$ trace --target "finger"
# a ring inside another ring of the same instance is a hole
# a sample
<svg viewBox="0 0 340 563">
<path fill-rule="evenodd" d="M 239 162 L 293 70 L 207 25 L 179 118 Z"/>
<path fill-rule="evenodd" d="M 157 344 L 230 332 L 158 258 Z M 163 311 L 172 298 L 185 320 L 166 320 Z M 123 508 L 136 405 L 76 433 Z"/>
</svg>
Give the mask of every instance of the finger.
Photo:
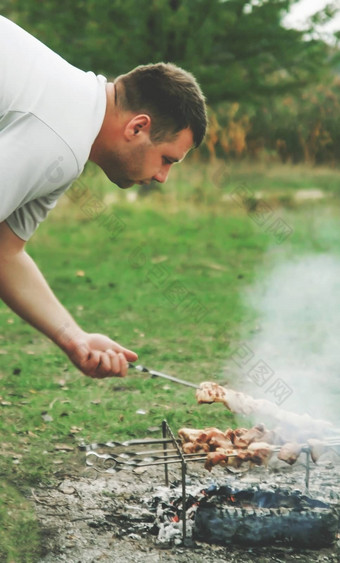
<svg viewBox="0 0 340 563">
<path fill-rule="evenodd" d="M 122 346 L 115 342 L 113 342 L 112 346 L 112 350 L 117 353 L 122 353 L 125 357 L 127 361 L 135 362 L 138 358 L 138 355 L 134 352 Z"/>
<path fill-rule="evenodd" d="M 121 377 L 125 377 L 127 375 L 128 369 L 128 363 L 124 354 L 123 353 L 119 353 L 118 356 L 120 364 L 120 369 Z"/>
<path fill-rule="evenodd" d="M 102 377 L 99 373 L 98 369 L 100 365 L 101 361 L 101 353 L 96 350 L 91 352 L 90 353 L 87 358 L 80 363 L 80 367 L 83 372 L 87 375 L 91 376 L 92 377 Z"/>
<path fill-rule="evenodd" d="M 124 355 L 127 361 L 136 362 L 134 361 L 138 360 L 138 356 L 135 352 L 125 348 L 123 348 L 122 352 Z"/>
<path fill-rule="evenodd" d="M 117 353 L 110 349 L 106 351 L 107 356 L 110 360 L 110 364 L 111 376 L 119 376 L 121 371 L 119 357 Z"/>
<path fill-rule="evenodd" d="M 124 377 L 127 375 L 128 367 L 128 363 L 123 353 L 116 353 L 111 350 L 106 351 L 111 357 L 111 362 L 113 375 L 117 376 Z"/>
<path fill-rule="evenodd" d="M 121 376 L 124 371 L 126 372 L 128 366 L 124 354 L 119 355 L 111 350 L 109 350 L 103 353 L 95 351 L 91 353 L 91 358 L 86 362 L 86 366 L 84 366 L 83 372 L 87 375 L 93 378 L 100 379 L 115 376 Z"/>
<path fill-rule="evenodd" d="M 100 354 L 100 362 L 97 368 L 96 369 L 96 373 L 98 377 L 109 377 L 113 375 L 112 372 L 112 363 L 110 355 L 105 352 Z"/>
</svg>

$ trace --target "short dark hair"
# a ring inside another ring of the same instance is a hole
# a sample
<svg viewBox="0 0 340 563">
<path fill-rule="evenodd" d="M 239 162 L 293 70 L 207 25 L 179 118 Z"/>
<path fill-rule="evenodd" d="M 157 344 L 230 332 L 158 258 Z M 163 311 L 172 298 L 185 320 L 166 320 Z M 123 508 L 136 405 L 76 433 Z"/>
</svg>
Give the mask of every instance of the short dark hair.
<svg viewBox="0 0 340 563">
<path fill-rule="evenodd" d="M 155 143 L 164 141 L 168 137 L 175 137 L 182 129 L 191 128 L 195 147 L 200 145 L 204 137 L 207 126 L 207 114 L 204 96 L 196 80 L 192 74 L 173 64 L 163 62 L 155 64 L 141 65 L 126 74 L 119 76 L 116 81 L 118 93 L 118 104 L 123 110 L 149 114 L 151 118 L 151 125 L 150 138 Z"/>
</svg>

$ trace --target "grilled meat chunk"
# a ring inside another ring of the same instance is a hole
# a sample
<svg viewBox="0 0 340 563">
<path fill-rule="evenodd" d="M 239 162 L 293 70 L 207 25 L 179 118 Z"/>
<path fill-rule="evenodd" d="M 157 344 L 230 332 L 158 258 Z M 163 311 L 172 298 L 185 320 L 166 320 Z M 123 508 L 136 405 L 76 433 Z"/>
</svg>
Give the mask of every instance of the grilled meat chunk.
<svg viewBox="0 0 340 563">
<path fill-rule="evenodd" d="M 299 444 L 295 442 L 288 442 L 282 446 L 278 454 L 278 459 L 284 461 L 290 465 L 293 465 L 297 460 L 300 455 L 302 450 L 302 446 Z"/>
<path fill-rule="evenodd" d="M 322 441 L 317 439 L 308 439 L 310 440 L 307 440 L 308 447 L 309 445 L 311 457 L 314 463 L 316 463 L 321 456 L 329 449 L 329 446 Z"/>
</svg>

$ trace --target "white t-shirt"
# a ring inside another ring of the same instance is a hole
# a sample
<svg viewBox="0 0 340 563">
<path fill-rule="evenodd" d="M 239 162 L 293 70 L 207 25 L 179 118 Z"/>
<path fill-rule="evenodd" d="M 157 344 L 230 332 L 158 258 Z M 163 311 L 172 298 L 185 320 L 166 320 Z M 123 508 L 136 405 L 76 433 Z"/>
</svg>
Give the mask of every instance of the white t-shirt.
<svg viewBox="0 0 340 563">
<path fill-rule="evenodd" d="M 84 72 L 71 65 L 36 39 L 9 20 L 0 16 L 0 222 L 6 221 L 16 235 L 27 241 L 39 224 L 56 204 L 57 199 L 81 173 L 89 156 L 92 145 L 102 125 L 106 107 L 105 78 L 89 72 Z"/>
</svg>

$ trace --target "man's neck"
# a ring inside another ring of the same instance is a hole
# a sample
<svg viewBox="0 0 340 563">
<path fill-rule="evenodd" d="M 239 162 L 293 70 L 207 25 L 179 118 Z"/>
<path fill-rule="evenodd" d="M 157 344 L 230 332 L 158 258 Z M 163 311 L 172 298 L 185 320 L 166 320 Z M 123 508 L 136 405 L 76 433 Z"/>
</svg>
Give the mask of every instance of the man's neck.
<svg viewBox="0 0 340 563">
<path fill-rule="evenodd" d="M 91 148 L 89 158 L 93 163 L 99 164 L 100 154 L 103 140 L 107 134 L 109 126 L 111 127 L 112 116 L 115 108 L 115 87 L 112 82 L 108 82 L 105 86 L 106 90 L 106 109 L 104 117 L 101 128 Z"/>
</svg>

